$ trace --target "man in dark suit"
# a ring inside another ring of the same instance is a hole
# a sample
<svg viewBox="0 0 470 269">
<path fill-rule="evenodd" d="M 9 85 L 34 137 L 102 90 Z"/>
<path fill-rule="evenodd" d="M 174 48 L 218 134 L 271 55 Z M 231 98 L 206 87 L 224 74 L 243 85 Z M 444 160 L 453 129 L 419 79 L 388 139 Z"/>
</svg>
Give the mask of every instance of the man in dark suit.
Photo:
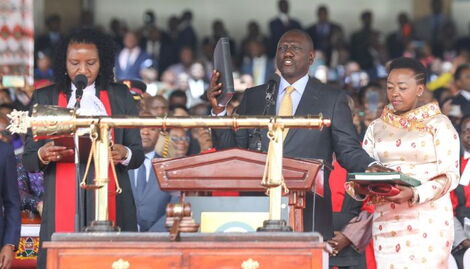
<svg viewBox="0 0 470 269">
<path fill-rule="evenodd" d="M 9 269 L 14 257 L 14 250 L 18 245 L 20 234 L 21 225 L 20 206 L 20 199 L 18 187 L 16 168 L 16 161 L 13 149 L 10 145 L 0 140 L 0 179 L 2 183 L 0 187 L 0 241 L 2 247 L 0 253 L 0 268 L 5 269 Z"/>
<path fill-rule="evenodd" d="M 350 50 L 351 54 L 351 59 L 357 62 L 363 70 L 367 72 L 369 76 L 372 80 L 377 78 L 377 72 L 375 67 L 375 63 L 379 60 L 376 55 L 371 52 L 376 50 L 375 45 L 378 42 L 379 32 L 373 28 L 373 13 L 369 10 L 365 10 L 367 11 L 362 12 L 360 17 L 362 25 L 362 28 L 351 35 L 351 40 L 350 42 L 351 46 Z"/>
<path fill-rule="evenodd" d="M 279 12 L 280 12 L 279 16 L 274 19 L 270 21 L 269 25 L 271 42 L 270 44 L 269 53 L 272 58 L 276 53 L 276 47 L 279 40 L 282 35 L 286 32 L 293 29 L 302 29 L 301 24 L 296 20 L 292 18 L 288 15 L 289 9 L 289 5 L 287 0 L 280 0 L 278 3 Z"/>
<path fill-rule="evenodd" d="M 292 108 L 291 115 L 299 116 L 323 114 L 325 118 L 331 119 L 332 125 L 321 130 L 303 129 L 290 129 L 284 141 L 284 155 L 290 157 L 323 159 L 327 165 L 331 165 L 333 152 L 336 153 L 337 160 L 349 171 L 363 171 L 374 162 L 360 146 L 352 121 L 352 115 L 347 103 L 346 94 L 340 90 L 331 88 L 314 78 L 308 76 L 309 66 L 314 62 L 314 53 L 313 42 L 308 34 L 300 30 L 291 30 L 282 36 L 277 48 L 276 63 L 281 75 L 279 85 L 274 91 L 275 105 L 269 107 L 267 115 L 277 115 L 285 98 L 291 98 Z M 307 203 L 304 216 L 304 222 L 305 232 L 314 230 L 320 232 L 326 240 L 333 236 L 331 200 L 328 182 L 329 171 L 325 168 L 325 194 L 323 198 L 312 194 L 307 195 Z M 213 130 L 215 144 L 218 149 L 230 147 L 256 148 L 257 140 L 261 138 L 261 150 L 267 151 L 268 141 L 265 128 L 260 137 L 252 130 L 243 129 L 238 131 L 228 130 Z M 263 85 L 246 90 L 238 110 L 239 115 L 263 115 L 267 85 Z M 221 84 L 217 84 L 219 73 L 214 73 L 208 95 L 214 114 L 220 115 L 224 113 L 224 107 L 217 107 L 216 96 L 221 93 Z M 316 204 L 314 209 L 314 199 Z"/>
<path fill-rule="evenodd" d="M 335 33 L 343 31 L 340 26 L 334 23 L 329 20 L 328 11 L 327 7 L 322 5 L 317 10 L 317 15 L 318 19 L 317 23 L 309 27 L 306 31 L 312 39 L 315 45 L 315 49 L 323 52 L 325 56 L 326 62 L 329 66 L 332 50 L 332 39 Z"/>
<path fill-rule="evenodd" d="M 247 45 L 248 55 L 244 57 L 241 65 L 240 70 L 242 74 L 248 74 L 253 77 L 254 85 L 260 85 L 266 83 L 270 78 L 274 72 L 274 63 L 273 59 L 268 57 L 265 46 L 261 41 L 254 39 L 247 41 Z"/>
<path fill-rule="evenodd" d="M 36 37 L 35 40 L 35 53 L 36 59 L 39 51 L 43 51 L 49 52 L 53 51 L 62 39 L 63 37 L 61 33 L 61 17 L 57 14 L 52 14 L 46 18 L 45 23 L 47 28 L 47 32 L 43 34 Z"/>
<path fill-rule="evenodd" d="M 443 57 L 445 47 L 445 43 L 452 41 L 453 44 L 456 35 L 454 34 L 456 31 L 454 20 L 445 14 L 444 9 L 444 2 L 448 1 L 436 0 L 429 1 L 431 11 L 433 11 L 429 15 L 422 17 L 416 21 L 413 27 L 415 28 L 414 35 L 418 40 L 422 40 L 426 42 L 431 45 L 432 49 L 432 54 L 437 57 Z"/>
<path fill-rule="evenodd" d="M 174 204 L 178 200 L 176 196 L 161 190 L 154 171 L 151 166 L 151 159 L 160 157 L 154 150 L 159 137 L 159 128 L 145 127 L 140 129 L 140 133 L 145 157 L 144 163 L 137 169 L 129 170 L 129 176 L 137 211 L 137 223 L 140 232 L 165 232 L 166 208 L 167 204 L 173 202 Z M 141 116 L 152 116 L 149 112 L 148 114 L 141 114 Z"/>
<path fill-rule="evenodd" d="M 178 25 L 178 30 L 179 28 L 177 39 L 178 40 L 177 44 L 180 48 L 185 47 L 191 47 L 195 52 L 197 49 L 197 45 L 198 43 L 197 36 L 192 25 L 193 13 L 189 10 L 185 10 L 181 16 L 181 20 Z"/>
<path fill-rule="evenodd" d="M 454 80 L 456 85 L 460 91 L 459 94 L 452 98 L 452 108 L 449 116 L 457 118 L 461 118 L 461 117 L 470 115 L 470 64 L 461 64 L 456 70 L 454 74 Z"/>
<path fill-rule="evenodd" d="M 167 33 L 156 27 L 151 27 L 148 29 L 148 33 L 147 37 L 141 40 L 141 45 L 142 50 L 146 52 L 148 56 L 152 58 L 153 62 L 158 63 L 158 74 L 161 75 L 166 69 L 168 67 L 178 62 L 178 50 L 177 46 L 173 41 L 168 35 Z"/>
<path fill-rule="evenodd" d="M 136 33 L 132 32 L 127 32 L 124 37 L 124 47 L 119 53 L 116 58 L 115 69 L 116 78 L 120 80 L 129 79 L 141 79 L 141 75 L 140 73 L 143 69 L 153 67 L 154 63 L 148 54 L 138 46 L 138 38 Z"/>
</svg>

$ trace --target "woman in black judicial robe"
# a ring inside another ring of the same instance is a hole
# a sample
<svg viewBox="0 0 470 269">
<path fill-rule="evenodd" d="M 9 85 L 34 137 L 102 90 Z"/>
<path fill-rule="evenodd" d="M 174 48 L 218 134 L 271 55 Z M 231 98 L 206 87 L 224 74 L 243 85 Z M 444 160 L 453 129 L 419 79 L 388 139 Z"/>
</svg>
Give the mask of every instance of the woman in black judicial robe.
<svg viewBox="0 0 470 269">
<path fill-rule="evenodd" d="M 86 92 L 95 92 L 96 99 L 88 97 L 93 105 L 100 107 L 102 111 L 108 102 L 113 115 L 138 115 L 137 107 L 125 85 L 112 83 L 114 78 L 113 69 L 115 58 L 114 45 L 112 40 L 101 33 L 91 29 L 79 29 L 66 38 L 57 50 L 54 64 L 55 84 L 35 91 L 32 100 L 32 104 L 59 105 L 59 95 L 66 96 L 67 102 L 75 102 L 75 87 L 72 82 L 78 74 L 86 75 L 88 82 L 81 103 L 81 108 L 90 111 L 84 104 Z M 112 151 L 112 157 L 115 163 L 116 171 L 119 183 L 123 190 L 122 194 L 116 195 L 116 225 L 120 227 L 122 231 L 137 231 L 136 210 L 127 170 L 139 168 L 144 159 L 140 136 L 139 129 L 114 129 L 114 145 Z M 40 234 L 41 243 L 50 239 L 55 230 L 56 161 L 73 154 L 73 150 L 66 149 L 56 146 L 49 140 L 34 142 L 30 131 L 26 138 L 25 151 L 23 157 L 24 167 L 29 171 L 43 171 L 45 188 L 44 199 L 44 206 Z M 93 218 L 94 210 L 92 192 L 86 191 L 85 220 L 87 226 Z M 46 252 L 41 248 L 38 260 L 38 268 L 45 268 L 46 262 Z M 100 91 L 107 91 L 108 100 L 102 100 Z M 82 175 L 86 164 L 81 164 L 80 174 Z M 96 104 L 96 100 L 101 101 L 102 105 Z M 90 174 L 88 182 L 93 178 Z"/>
</svg>

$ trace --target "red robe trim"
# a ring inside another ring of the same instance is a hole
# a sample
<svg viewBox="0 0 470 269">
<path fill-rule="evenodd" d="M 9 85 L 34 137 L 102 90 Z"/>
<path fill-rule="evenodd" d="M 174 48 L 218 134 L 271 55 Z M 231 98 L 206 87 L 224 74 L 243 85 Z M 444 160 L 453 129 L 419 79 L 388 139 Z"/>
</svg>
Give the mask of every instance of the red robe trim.
<svg viewBox="0 0 470 269">
<path fill-rule="evenodd" d="M 55 232 L 74 232 L 74 219 L 76 207 L 76 171 L 74 163 L 56 163 L 56 169 L 55 212 Z M 110 166 L 108 169 L 109 178 L 108 189 L 108 219 L 115 222 L 116 218 L 116 203 L 115 180 Z M 112 112 L 109 100 L 109 96 L 107 91 L 100 91 L 100 95 L 99 97 L 105 108 L 108 116 L 112 115 Z M 58 106 L 62 107 L 66 107 L 68 102 L 65 94 L 61 92 L 58 99 Z M 114 133 L 112 129 L 111 134 L 114 141 Z"/>
</svg>

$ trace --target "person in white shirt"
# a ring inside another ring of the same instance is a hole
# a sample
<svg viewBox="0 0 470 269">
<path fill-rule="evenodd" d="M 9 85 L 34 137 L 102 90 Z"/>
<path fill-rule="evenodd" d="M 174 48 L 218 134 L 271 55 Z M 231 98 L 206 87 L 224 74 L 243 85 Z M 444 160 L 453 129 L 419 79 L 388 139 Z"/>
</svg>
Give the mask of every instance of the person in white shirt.
<svg viewBox="0 0 470 269">
<path fill-rule="evenodd" d="M 136 33 L 130 31 L 125 34 L 124 39 L 124 48 L 121 50 L 116 59 L 116 68 L 115 70 L 117 79 L 121 80 L 126 79 L 141 79 L 141 71 L 146 68 L 150 68 L 154 66 L 154 62 L 147 53 L 138 46 L 138 37 Z"/>
</svg>

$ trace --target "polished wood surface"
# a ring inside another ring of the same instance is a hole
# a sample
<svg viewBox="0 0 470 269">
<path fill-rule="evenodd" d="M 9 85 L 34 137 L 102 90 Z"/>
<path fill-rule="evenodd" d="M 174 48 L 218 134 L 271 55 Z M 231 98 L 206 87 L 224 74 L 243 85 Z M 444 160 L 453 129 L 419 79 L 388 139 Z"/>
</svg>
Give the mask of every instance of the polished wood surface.
<svg viewBox="0 0 470 269">
<path fill-rule="evenodd" d="M 168 233 L 122 233 L 94 234 L 80 233 L 76 234 L 54 234 L 52 241 L 44 244 L 48 251 L 48 269 L 102 268 L 110 268 L 117 269 L 136 268 L 142 269 L 151 268 L 196 268 L 200 269 L 211 268 L 244 268 L 256 263 L 260 266 L 252 268 L 328 268 L 328 247 L 319 234 L 315 233 L 246 233 L 212 234 L 182 234 L 180 242 L 169 242 Z"/>
<path fill-rule="evenodd" d="M 263 174 L 266 162 L 266 153 L 259 152 L 235 148 L 220 151 L 180 158 L 170 159 L 153 159 L 153 166 L 160 184 L 161 190 L 172 191 L 176 190 L 183 191 L 257 191 L 264 192 L 265 188 L 260 184 Z M 318 171 L 322 168 L 323 164 L 321 160 L 308 160 L 289 158 L 283 158 L 283 173 L 286 184 L 289 190 L 300 190 L 304 191 L 311 190 L 314 185 L 318 189 L 317 193 L 321 193 L 323 188 L 323 181 L 321 177 L 316 178 Z"/>
</svg>

